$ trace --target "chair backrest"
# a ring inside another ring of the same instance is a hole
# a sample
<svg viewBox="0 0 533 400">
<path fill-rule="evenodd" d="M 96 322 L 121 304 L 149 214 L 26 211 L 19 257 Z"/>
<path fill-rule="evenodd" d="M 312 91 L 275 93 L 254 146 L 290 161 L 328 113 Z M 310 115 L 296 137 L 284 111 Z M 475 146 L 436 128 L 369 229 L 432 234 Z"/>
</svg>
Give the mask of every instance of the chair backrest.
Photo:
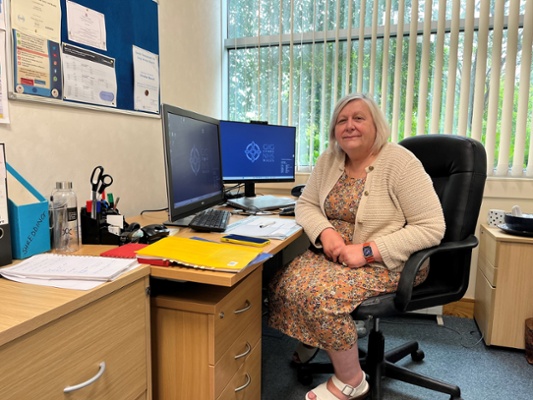
<svg viewBox="0 0 533 400">
<path fill-rule="evenodd" d="M 421 162 L 433 181 L 434 186 L 443 208 L 446 224 L 446 232 L 442 242 L 460 241 L 475 233 L 486 180 L 487 169 L 486 152 L 481 143 L 473 139 L 455 135 L 433 134 L 405 138 L 400 144 L 411 151 Z M 430 259 L 431 266 L 429 275 L 425 282 L 414 290 L 408 309 L 413 310 L 460 300 L 468 288 L 472 250 L 468 249 L 435 254 Z"/>
</svg>

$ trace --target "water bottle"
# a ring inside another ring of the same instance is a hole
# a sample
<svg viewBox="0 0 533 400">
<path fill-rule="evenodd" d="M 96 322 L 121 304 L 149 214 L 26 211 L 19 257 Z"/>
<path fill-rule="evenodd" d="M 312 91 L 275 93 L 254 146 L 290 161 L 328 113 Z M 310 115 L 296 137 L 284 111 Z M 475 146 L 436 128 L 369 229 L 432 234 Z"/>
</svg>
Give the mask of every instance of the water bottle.
<svg viewBox="0 0 533 400">
<path fill-rule="evenodd" d="M 52 223 L 52 248 L 55 252 L 68 253 L 78 250 L 79 246 L 78 212 L 77 203 L 77 198 L 75 193 L 72 189 L 72 182 L 56 182 L 56 189 L 52 192 L 51 199 Z"/>
</svg>

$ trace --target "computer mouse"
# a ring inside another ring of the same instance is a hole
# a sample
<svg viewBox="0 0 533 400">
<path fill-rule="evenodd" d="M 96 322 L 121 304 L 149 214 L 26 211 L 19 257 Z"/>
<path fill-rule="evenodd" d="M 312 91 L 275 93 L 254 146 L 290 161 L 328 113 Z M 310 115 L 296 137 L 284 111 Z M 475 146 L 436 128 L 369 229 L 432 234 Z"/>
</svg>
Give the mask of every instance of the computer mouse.
<svg viewBox="0 0 533 400">
<path fill-rule="evenodd" d="M 142 227 L 141 229 L 144 233 L 143 241 L 149 244 L 169 235 L 170 230 L 164 225 L 160 224 L 152 224 Z"/>
<path fill-rule="evenodd" d="M 293 187 L 291 191 L 291 195 L 295 197 L 300 197 L 305 187 L 305 185 L 298 185 L 294 187 Z"/>
<path fill-rule="evenodd" d="M 133 222 L 129 224 L 124 228 L 124 232 L 134 232 L 140 229 L 141 227 L 141 225 L 140 224 L 136 222 Z"/>
<path fill-rule="evenodd" d="M 288 206 L 290 207 L 285 207 L 280 209 L 279 214 L 281 216 L 295 216 L 294 206 Z"/>
</svg>

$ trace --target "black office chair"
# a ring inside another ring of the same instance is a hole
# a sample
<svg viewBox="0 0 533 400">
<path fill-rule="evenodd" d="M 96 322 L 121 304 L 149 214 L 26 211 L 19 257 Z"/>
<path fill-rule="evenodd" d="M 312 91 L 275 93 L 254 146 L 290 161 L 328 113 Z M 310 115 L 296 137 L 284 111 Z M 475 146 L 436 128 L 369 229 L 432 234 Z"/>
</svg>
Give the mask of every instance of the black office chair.
<svg viewBox="0 0 533 400">
<path fill-rule="evenodd" d="M 461 299 L 468 287 L 472 249 L 477 246 L 478 240 L 474 235 L 476 227 L 486 179 L 486 153 L 481 143 L 469 138 L 452 135 L 423 135 L 404 139 L 400 144 L 414 153 L 420 160 L 433 181 L 434 186 L 443 208 L 446 224 L 446 233 L 440 245 L 414 253 L 407 262 L 401 276 L 397 292 L 375 297 L 365 301 L 351 314 L 355 320 L 372 320 L 373 326 L 369 334 L 367 352 L 360 350 L 360 359 L 362 367 L 369 379 L 372 399 L 382 399 L 381 377 L 388 377 L 451 395 L 451 400 L 459 400 L 461 395 L 459 387 L 413 372 L 394 363 L 410 354 L 414 361 L 420 361 L 425 357 L 417 342 L 411 342 L 385 353 L 385 340 L 383 334 L 379 329 L 379 318 L 446 304 Z M 331 364 L 310 363 L 298 367 L 298 379 L 301 383 L 310 384 L 314 373 L 333 373 Z M 429 256 L 430 270 L 427 280 L 417 287 L 412 287 L 415 277 L 420 267 Z"/>
</svg>

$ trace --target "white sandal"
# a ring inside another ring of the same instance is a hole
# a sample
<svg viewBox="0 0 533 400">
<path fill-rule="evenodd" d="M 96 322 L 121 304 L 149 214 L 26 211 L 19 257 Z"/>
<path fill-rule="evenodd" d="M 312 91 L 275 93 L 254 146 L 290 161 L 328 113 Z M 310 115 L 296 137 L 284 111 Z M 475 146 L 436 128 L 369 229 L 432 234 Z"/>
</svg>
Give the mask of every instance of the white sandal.
<svg viewBox="0 0 533 400">
<path fill-rule="evenodd" d="M 331 378 L 332 383 L 341 391 L 344 395 L 349 396 L 349 400 L 361 400 L 365 398 L 368 394 L 369 390 L 369 385 L 365 378 L 363 374 L 363 379 L 357 387 L 353 387 L 340 381 L 334 374 Z M 316 396 L 315 400 L 339 400 L 333 393 L 328 390 L 326 381 L 312 390 L 311 390 Z M 306 400 L 311 400 L 308 395 L 310 393 L 306 393 Z"/>
</svg>

